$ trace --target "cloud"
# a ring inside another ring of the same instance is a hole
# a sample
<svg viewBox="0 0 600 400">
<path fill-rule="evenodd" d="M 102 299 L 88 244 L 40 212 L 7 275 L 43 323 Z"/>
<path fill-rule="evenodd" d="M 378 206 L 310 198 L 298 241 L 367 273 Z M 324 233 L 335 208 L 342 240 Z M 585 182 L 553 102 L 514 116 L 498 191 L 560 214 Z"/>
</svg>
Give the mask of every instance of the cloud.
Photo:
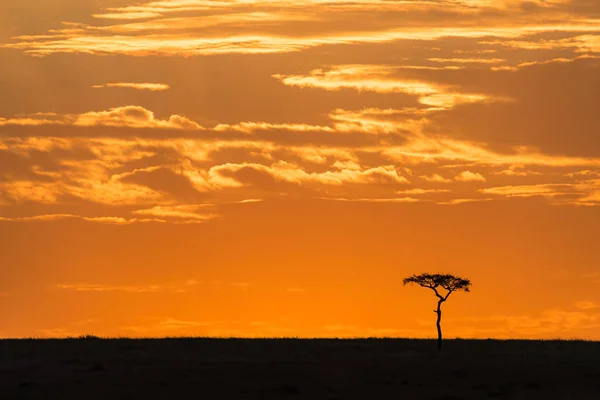
<svg viewBox="0 0 600 400">
<path fill-rule="evenodd" d="M 105 84 L 95 85 L 91 88 L 127 88 L 139 90 L 160 91 L 164 91 L 170 89 L 170 86 L 166 84 L 156 83 L 107 83 Z"/>
<path fill-rule="evenodd" d="M 168 221 L 153 218 L 151 219 L 124 218 L 124 217 L 81 217 L 86 221 L 112 225 L 127 225 L 141 223 L 153 222 L 164 223 Z"/>
<path fill-rule="evenodd" d="M 438 63 L 465 63 L 470 64 L 468 63 L 481 64 L 497 64 L 502 63 L 506 61 L 505 59 L 493 58 L 428 58 L 428 60 Z"/>
<path fill-rule="evenodd" d="M 165 198 L 175 198 L 182 201 L 188 200 L 193 201 L 201 197 L 201 193 L 209 190 L 208 183 L 204 181 L 200 183 L 192 181 L 194 170 L 187 163 L 182 166 L 176 165 L 155 166 L 151 167 L 135 169 L 133 171 L 111 176 L 111 179 L 128 184 L 133 184 L 147 187 L 163 194 Z"/>
<path fill-rule="evenodd" d="M 69 214 L 49 214 L 45 215 L 39 215 L 27 217 L 0 217 L 0 221 L 28 222 L 33 221 L 53 221 L 72 218 L 78 218 L 78 216 Z"/>
<path fill-rule="evenodd" d="M 453 181 L 438 174 L 433 174 L 429 176 L 425 175 L 421 176 L 421 180 L 422 179 L 428 182 L 441 183 L 448 183 Z"/>
<path fill-rule="evenodd" d="M 244 200 L 243 200 L 235 202 L 237 204 L 245 204 L 254 203 L 258 203 L 263 201 L 263 199 L 246 199 Z"/>
<path fill-rule="evenodd" d="M 557 168 L 559 167 L 600 166 L 600 157 L 588 157 L 553 155 L 545 154 L 535 148 L 526 146 L 512 146 L 509 151 L 501 153 L 491 150 L 484 143 L 465 140 L 459 140 L 445 136 L 440 136 L 424 133 L 408 136 L 405 144 L 397 146 L 387 146 L 380 153 L 392 160 L 401 162 L 424 163 L 438 163 L 448 161 L 491 166 L 513 165 L 526 166 L 540 166 Z"/>
<path fill-rule="evenodd" d="M 285 161 L 280 161 L 269 166 L 261 164 L 250 163 L 234 164 L 230 163 L 217 166 L 211 168 L 210 173 L 214 181 L 218 182 L 223 186 L 235 186 L 244 184 L 235 177 L 241 178 L 241 172 L 251 170 L 267 174 L 277 181 L 300 184 L 308 183 L 329 185 L 362 184 L 376 183 L 383 184 L 403 184 L 408 183 L 408 179 L 401 175 L 394 166 L 380 166 L 363 170 L 347 169 L 337 169 L 332 171 L 318 172 L 308 172 L 296 165 Z"/>
<path fill-rule="evenodd" d="M 567 173 L 566 176 L 573 177 L 595 177 L 600 178 L 600 171 L 584 170 L 580 170 L 582 171 L 571 172 L 573 173 Z"/>
<path fill-rule="evenodd" d="M 560 43 L 559 46 L 576 47 L 580 52 L 596 49 L 594 34 L 599 31 L 597 21 L 592 18 L 586 19 L 563 13 L 553 14 L 548 7 L 538 8 L 535 18 L 521 18 L 523 9 L 517 8 L 494 7 L 496 12 L 490 13 L 489 5 L 460 2 L 443 2 L 444 13 L 439 14 L 439 2 L 375 1 L 349 2 L 293 1 L 266 1 L 212 1 L 181 4 L 177 2 L 155 2 L 126 7 L 114 7 L 93 15 L 109 23 L 98 26 L 76 23 L 65 23 L 63 29 L 52 29 L 41 35 L 20 35 L 0 47 L 18 49 L 28 54 L 38 56 L 60 53 L 80 53 L 96 55 L 161 56 L 191 56 L 235 53 L 242 54 L 259 54 L 295 52 L 328 45 L 379 44 L 403 40 L 436 40 L 449 37 L 486 39 L 490 44 L 495 39 L 509 39 L 517 43 L 534 34 L 566 32 L 576 34 L 571 43 Z M 482 13 L 486 14 L 486 27 L 481 26 Z M 395 23 L 401 16 L 404 22 L 402 28 Z M 555 20 L 565 21 L 556 25 Z"/>
<path fill-rule="evenodd" d="M 537 61 L 532 61 L 520 63 L 516 65 L 505 66 L 491 67 L 491 71 L 519 71 L 520 69 L 534 66 L 545 65 L 555 63 L 570 63 L 574 62 L 578 60 L 589 59 L 596 59 L 600 57 L 586 54 L 572 58 L 556 58 L 547 60 Z"/>
<path fill-rule="evenodd" d="M 570 185 L 566 184 L 537 184 L 535 185 L 507 186 L 486 188 L 480 190 L 482 193 L 512 197 L 548 196 L 555 196 L 561 194 L 561 189 L 569 189 Z"/>
<path fill-rule="evenodd" d="M 472 94 L 456 92 L 452 92 L 450 88 L 436 83 L 416 80 L 404 79 L 395 76 L 397 68 L 387 65 L 341 65 L 333 66 L 328 69 L 317 69 L 310 71 L 309 75 L 285 75 L 277 74 L 272 76 L 288 86 L 296 86 L 304 88 L 315 88 L 333 91 L 344 89 L 350 89 L 358 91 L 370 91 L 380 93 L 399 93 L 416 96 L 421 104 L 433 107 L 450 108 L 457 104 L 490 100 L 490 97 L 482 94 Z"/>
<path fill-rule="evenodd" d="M 152 12 L 147 12 L 141 11 L 143 12 L 119 12 L 98 14 L 91 15 L 95 18 L 106 19 L 128 20 L 141 19 L 145 19 L 159 17 L 161 16 L 161 14 Z"/>
<path fill-rule="evenodd" d="M 15 181 L 11 182 L 0 182 L 0 191 L 10 200 L 19 203 L 30 201 L 39 203 L 52 204 L 57 202 L 57 185 L 50 183 L 41 184 L 41 183 L 30 181 Z"/>
<path fill-rule="evenodd" d="M 404 197 L 400 198 L 320 198 L 326 200 L 338 201 L 349 202 L 355 202 L 378 203 L 415 203 L 421 201 L 421 200 L 409 197 Z"/>
<path fill-rule="evenodd" d="M 350 133 L 357 132 L 376 135 L 385 134 L 403 133 L 415 131 L 419 131 L 422 123 L 418 118 L 425 115 L 428 111 L 427 109 L 408 108 L 400 109 L 390 109 L 364 108 L 360 110 L 355 110 L 335 109 L 327 115 L 333 122 L 334 132 L 345 133 Z"/>
<path fill-rule="evenodd" d="M 229 10 L 238 8 L 243 9 L 249 5 L 254 9 L 265 10 L 277 10 L 281 9 L 304 10 L 308 12 L 347 12 L 359 10 L 369 12 L 380 12 L 386 14 L 396 11 L 421 13 L 442 8 L 446 18 L 455 11 L 460 11 L 460 16 L 465 17 L 471 14 L 478 16 L 481 11 L 490 12 L 507 11 L 523 13 L 526 9 L 516 0 L 460 0 L 449 2 L 378 0 L 331 0 L 327 1 L 315 0 L 297 0 L 292 3 L 284 0 L 234 0 L 230 1 L 198 0 L 181 0 L 155 1 L 141 2 L 135 5 L 106 8 L 104 11 L 127 16 L 137 13 L 146 13 L 166 15 L 173 14 L 179 14 L 185 11 Z M 535 5 L 535 13 L 558 11 L 562 13 L 572 11 L 568 6 L 573 5 L 571 0 L 531 0 L 530 6 Z M 153 18 L 156 16 L 152 15 L 144 18 Z"/>
<path fill-rule="evenodd" d="M 298 132 L 306 132 L 310 131 L 315 132 L 334 132 L 333 127 L 304 124 L 278 124 L 263 122 L 241 122 L 237 124 L 220 124 L 212 128 L 216 131 L 236 131 L 248 133 L 259 131 L 280 130 Z"/>
<path fill-rule="evenodd" d="M 128 184 L 121 182 L 116 179 L 109 179 L 105 181 L 95 180 L 93 175 L 76 178 L 72 184 L 55 188 L 57 194 L 74 196 L 80 199 L 101 204 L 124 205 L 132 205 L 156 202 L 163 199 L 163 195 L 147 187 L 134 184 Z"/>
<path fill-rule="evenodd" d="M 459 175 L 455 176 L 455 180 L 463 182 L 471 182 L 475 181 L 484 182 L 486 181 L 485 177 L 478 173 L 474 173 L 470 171 L 464 171 L 459 174 Z"/>
<path fill-rule="evenodd" d="M 491 198 L 456 198 L 451 200 L 438 202 L 435 204 L 446 205 L 456 205 L 460 204 L 478 202 L 489 201 L 494 200 Z"/>
<path fill-rule="evenodd" d="M 549 199 L 551 204 L 566 204 L 592 206 L 600 206 L 600 179 L 590 179 L 586 180 L 566 183 L 525 185 L 494 187 L 479 190 L 483 193 L 506 197 L 525 197 L 540 196 Z"/>
<path fill-rule="evenodd" d="M 421 195 L 423 194 L 438 193 L 446 193 L 451 191 L 448 189 L 421 189 L 417 188 L 415 189 L 406 190 L 402 190 L 395 192 L 398 194 Z"/>
<path fill-rule="evenodd" d="M 482 44 L 501 46 L 527 50 L 542 50 L 565 49 L 572 49 L 577 53 L 582 53 L 586 52 L 595 53 L 600 53 L 600 36 L 596 34 L 587 34 L 583 35 L 578 35 L 571 37 L 559 39 L 524 40 L 504 40 L 482 41 Z"/>
<path fill-rule="evenodd" d="M 427 119 L 423 119 L 420 111 L 412 109 L 402 110 L 371 108 L 355 111 L 337 109 L 328 114 L 333 121 L 332 127 L 305 125 L 303 129 L 335 134 L 347 133 L 384 134 L 396 133 L 402 135 L 404 143 L 400 145 L 372 146 L 366 138 L 357 138 L 363 141 L 362 149 L 360 141 L 352 146 L 366 152 L 377 151 L 393 161 L 416 163 L 437 163 L 447 161 L 474 163 L 491 166 L 501 165 L 525 167 L 531 165 L 554 167 L 596 167 L 600 165 L 600 159 L 592 157 L 577 157 L 545 154 L 526 146 L 516 146 L 508 152 L 499 153 L 489 149 L 484 143 L 454 139 L 446 136 L 434 135 L 423 132 L 427 126 Z M 306 161 L 325 163 L 328 157 L 336 157 L 337 161 L 358 160 L 349 149 L 329 145 L 318 147 L 305 145 L 301 146 L 279 146 L 278 137 L 257 135 L 246 140 L 231 138 L 231 132 L 221 125 L 216 125 L 222 133 L 222 139 L 217 141 L 197 140 L 181 140 L 172 142 L 153 140 L 146 140 L 148 146 L 162 146 L 181 153 L 185 157 L 199 160 L 206 160 L 210 153 L 228 148 L 254 148 L 267 157 L 271 157 L 273 151 L 286 148 L 291 152 L 300 156 Z M 150 111 L 134 107 L 130 115 L 122 110 L 113 112 L 87 113 L 81 115 L 89 115 L 89 124 L 113 124 L 119 127 L 138 126 L 159 127 L 165 126 L 165 120 L 157 120 Z M 67 140 L 57 138 L 30 139 L 26 142 L 19 142 L 11 138 L 11 147 L 22 146 L 24 151 L 32 148 L 66 146 L 71 146 Z M 98 139 L 95 146 L 103 151 L 108 151 L 106 144 L 133 147 L 141 142 Z M 277 129 L 296 131 L 282 123 Z M 268 126 L 268 123 L 250 123 L 253 125 Z M 308 142 L 313 142 L 316 138 L 303 137 Z M 327 140 L 333 140 L 326 136 L 318 136 Z"/>
<path fill-rule="evenodd" d="M 219 216 L 213 213 L 203 213 L 204 210 L 212 205 L 200 204 L 193 204 L 191 205 L 161 206 L 156 206 L 152 208 L 133 211 L 133 213 L 138 215 L 162 218 L 175 218 L 184 220 L 201 222 L 216 218 Z"/>
<path fill-rule="evenodd" d="M 115 292 L 138 293 L 185 293 L 190 285 L 186 284 L 159 285 L 129 286 L 118 286 L 95 284 L 82 283 L 66 284 L 61 283 L 56 285 L 56 289 L 79 292 Z"/>
<path fill-rule="evenodd" d="M 500 199 L 513 195 L 524 197 L 541 189 L 514 189 L 503 192 L 498 182 L 505 184 L 507 179 L 527 178 L 535 185 L 559 177 L 564 186 L 556 196 L 544 195 L 554 204 L 600 206 L 600 191 L 595 170 L 600 167 L 600 158 L 545 154 L 532 147 L 517 146 L 496 151 L 485 143 L 460 139 L 426 131 L 432 111 L 412 108 L 396 109 L 365 108 L 358 110 L 336 109 L 327 114 L 332 122 L 316 135 L 277 124 L 279 129 L 271 133 L 271 128 L 236 134 L 235 129 L 204 129 L 199 136 L 194 128 L 190 137 L 185 129 L 170 130 L 155 137 L 152 128 L 142 128 L 132 136 L 127 134 L 132 123 L 122 121 L 131 118 L 152 124 L 162 120 L 146 109 L 136 107 L 130 116 L 119 112 L 96 118 L 102 124 L 105 119 L 118 118 L 121 122 L 92 136 L 74 122 L 83 114 L 55 114 L 43 113 L 31 114 L 31 118 L 67 120 L 72 124 L 48 131 L 38 126 L 29 127 L 21 137 L 8 128 L 0 138 L 0 199 L 4 208 L 33 202 L 50 207 L 92 203 L 96 206 L 110 206 L 112 210 L 99 210 L 81 217 L 93 222 L 120 225 L 148 222 L 195 223 L 214 218 L 197 216 L 218 212 L 199 212 L 184 218 L 176 217 L 190 211 L 187 206 L 206 202 L 208 196 L 213 204 L 231 203 L 246 198 L 265 198 L 283 193 L 312 197 L 324 197 L 375 201 L 400 202 L 405 197 L 426 201 L 458 204 L 481 196 Z M 396 186 L 416 181 L 447 185 L 444 189 L 428 186 L 405 189 Z M 460 181 L 486 182 L 482 178 L 492 182 L 484 193 L 469 185 L 456 185 Z M 455 177 L 448 175 L 451 170 L 464 171 Z M 63 137 L 53 136 L 69 130 L 73 133 Z M 54 214 L 53 210 L 39 214 Z"/>
<path fill-rule="evenodd" d="M 176 224 L 199 223 L 218 217 L 218 214 L 209 214 L 199 215 L 190 213 L 188 216 L 183 212 L 178 214 L 174 211 L 170 212 L 166 212 L 159 206 L 152 209 L 132 211 L 133 213 L 157 218 L 133 218 L 109 216 L 96 216 L 92 217 L 67 214 L 55 214 L 39 215 L 23 217 L 0 217 L 0 222 L 50 222 L 68 219 L 77 219 L 89 222 L 110 225 L 129 225 L 143 223 L 172 223 Z M 169 208 L 177 209 L 180 206 L 174 206 Z"/>
<path fill-rule="evenodd" d="M 328 163 L 332 160 L 335 160 L 333 166 L 341 170 L 362 170 L 355 162 L 359 160 L 354 152 L 350 149 L 330 147 L 320 147 L 292 146 L 281 149 L 285 152 L 298 157 L 305 162 L 324 165 Z"/>
<path fill-rule="evenodd" d="M 14 118 L 0 118 L 0 126 L 7 125 L 29 125 L 33 126 L 44 125 L 68 125 L 84 127 L 89 126 L 123 127 L 132 128 L 158 128 L 169 129 L 200 130 L 205 129 L 195 122 L 179 115 L 171 115 L 168 119 L 164 120 L 156 118 L 154 112 L 139 106 L 132 105 L 113 108 L 105 111 L 92 111 L 81 114 L 63 114 L 65 115 L 41 113 L 31 115 L 26 117 Z"/>
<path fill-rule="evenodd" d="M 538 172 L 525 170 L 525 166 L 516 164 L 515 165 L 511 165 L 506 169 L 499 171 L 494 172 L 495 175 L 515 176 L 522 177 L 537 175 L 542 175 L 542 173 Z"/>
<path fill-rule="evenodd" d="M 359 164 L 354 161 L 350 160 L 346 161 L 339 161 L 339 160 L 334 162 L 333 167 L 338 169 L 341 170 L 361 170 L 362 168 Z"/>
<path fill-rule="evenodd" d="M 157 34 L 162 33 L 168 33 L 169 31 L 198 30 L 205 28 L 219 26 L 230 26 L 240 24 L 263 24 L 265 25 L 275 23 L 279 24 L 284 21 L 291 22 L 307 21 L 308 22 L 321 19 L 318 16 L 295 12 L 281 11 L 274 12 L 264 11 L 263 12 L 215 13 L 211 15 L 206 13 L 197 16 L 191 15 L 181 17 L 161 18 L 154 18 L 148 21 L 127 22 L 115 25 L 95 26 L 86 26 L 85 30 L 88 32 L 96 31 L 115 34 L 132 34 L 150 32 Z M 210 7 L 208 10 L 215 12 L 214 7 Z"/>
<path fill-rule="evenodd" d="M 142 107 L 136 106 L 125 106 L 111 109 L 107 111 L 93 112 L 89 112 L 79 115 L 73 124 L 80 126 L 94 126 L 99 125 L 117 127 L 146 128 L 194 129 L 199 130 L 203 128 L 195 122 L 178 115 L 171 115 L 168 120 L 162 120 L 155 118 L 154 113 Z"/>
</svg>

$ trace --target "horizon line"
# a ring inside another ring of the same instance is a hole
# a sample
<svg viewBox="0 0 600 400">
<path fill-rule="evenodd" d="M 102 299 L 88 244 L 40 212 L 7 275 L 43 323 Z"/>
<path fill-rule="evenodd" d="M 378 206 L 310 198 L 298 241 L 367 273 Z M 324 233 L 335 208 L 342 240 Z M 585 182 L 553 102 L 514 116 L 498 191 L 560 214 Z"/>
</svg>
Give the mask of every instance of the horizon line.
<svg viewBox="0 0 600 400">
<path fill-rule="evenodd" d="M 320 340 L 356 341 L 361 340 L 400 340 L 423 341 L 436 341 L 436 338 L 400 337 L 372 336 L 338 337 L 333 336 L 311 337 L 285 336 L 257 336 L 253 337 L 237 336 L 148 336 L 144 337 L 116 336 L 81 335 L 77 336 L 51 337 L 0 337 L 0 341 L 15 340 L 120 340 L 177 340 L 186 339 L 209 340 L 296 340 L 306 341 L 311 340 L 315 341 Z M 494 337 L 484 338 L 474 338 L 450 337 L 443 340 L 448 341 L 508 341 L 553 342 L 559 341 L 564 342 L 595 342 L 600 343 L 600 340 L 581 338 L 521 338 L 517 337 L 511 338 L 498 338 Z"/>
</svg>

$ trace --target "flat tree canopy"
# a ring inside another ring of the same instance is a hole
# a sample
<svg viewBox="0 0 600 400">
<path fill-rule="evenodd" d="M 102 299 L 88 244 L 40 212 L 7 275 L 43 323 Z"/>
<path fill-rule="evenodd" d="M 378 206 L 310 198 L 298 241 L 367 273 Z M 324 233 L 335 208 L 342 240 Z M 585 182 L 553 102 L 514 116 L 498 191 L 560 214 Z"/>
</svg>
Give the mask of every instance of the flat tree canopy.
<svg viewBox="0 0 600 400">
<path fill-rule="evenodd" d="M 450 293 L 461 290 L 466 292 L 470 292 L 471 281 L 467 279 L 448 274 L 434 274 L 425 273 L 417 275 L 413 275 L 404 279 L 403 282 L 404 285 L 412 283 L 434 290 L 436 294 L 439 298 L 447 299 Z M 440 287 L 449 292 L 443 297 L 436 289 Z"/>
</svg>

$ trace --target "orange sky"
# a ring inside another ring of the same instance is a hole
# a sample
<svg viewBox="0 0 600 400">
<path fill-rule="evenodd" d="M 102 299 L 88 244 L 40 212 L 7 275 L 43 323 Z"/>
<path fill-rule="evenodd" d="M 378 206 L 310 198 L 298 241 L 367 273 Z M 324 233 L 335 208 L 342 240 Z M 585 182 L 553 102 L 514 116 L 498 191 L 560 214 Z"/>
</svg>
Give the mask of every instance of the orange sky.
<svg viewBox="0 0 600 400">
<path fill-rule="evenodd" d="M 26 0 L 0 6 L 0 133 L 0 337 L 50 337 L 91 333 L 104 336 L 224 335 L 229 336 L 370 336 L 433 337 L 435 297 L 429 289 L 401 286 L 403 277 L 420 272 L 454 273 L 473 280 L 472 293 L 454 293 L 445 305 L 443 328 L 448 337 L 600 338 L 600 118 L 600 3 L 588 0 L 350 0 L 170 0 L 148 2 L 127 0 Z"/>
</svg>

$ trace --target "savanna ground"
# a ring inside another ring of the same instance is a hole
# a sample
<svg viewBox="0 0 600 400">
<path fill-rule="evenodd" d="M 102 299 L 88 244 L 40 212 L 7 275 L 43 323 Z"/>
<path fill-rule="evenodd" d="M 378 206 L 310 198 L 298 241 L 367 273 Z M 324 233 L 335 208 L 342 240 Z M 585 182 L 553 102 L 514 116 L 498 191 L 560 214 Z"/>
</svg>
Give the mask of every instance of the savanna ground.
<svg viewBox="0 0 600 400">
<path fill-rule="evenodd" d="M 389 339 L 315 339 L 106 339 L 89 338 L 56 340 L 0 340 L 0 399 L 48 398 L 65 399 L 175 399 L 179 398 L 218 399 L 432 399 L 600 399 L 600 342 L 570 341 L 545 341 L 447 340 L 441 353 L 436 350 L 436 342 L 429 340 Z"/>
</svg>

